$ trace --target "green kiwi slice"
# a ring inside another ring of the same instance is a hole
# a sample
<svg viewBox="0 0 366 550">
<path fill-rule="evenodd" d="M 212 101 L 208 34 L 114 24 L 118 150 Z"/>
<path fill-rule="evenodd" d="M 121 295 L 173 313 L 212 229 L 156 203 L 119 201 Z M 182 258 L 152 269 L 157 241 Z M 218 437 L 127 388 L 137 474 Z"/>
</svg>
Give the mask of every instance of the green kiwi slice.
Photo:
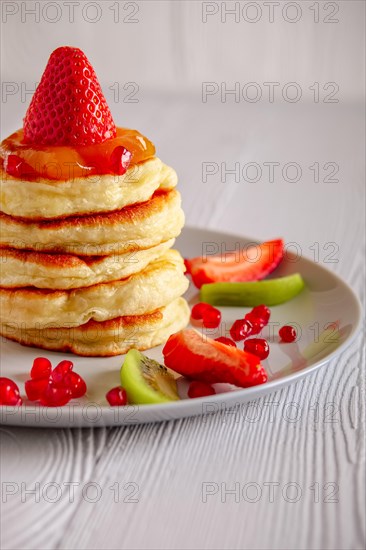
<svg viewBox="0 0 366 550">
<path fill-rule="evenodd" d="M 136 349 L 131 349 L 126 355 L 124 362 L 121 369 L 121 383 L 127 394 L 129 402 L 135 404 L 155 404 L 179 400 L 175 378 L 169 372 L 166 367 L 151 359 L 144 355 Z"/>
</svg>

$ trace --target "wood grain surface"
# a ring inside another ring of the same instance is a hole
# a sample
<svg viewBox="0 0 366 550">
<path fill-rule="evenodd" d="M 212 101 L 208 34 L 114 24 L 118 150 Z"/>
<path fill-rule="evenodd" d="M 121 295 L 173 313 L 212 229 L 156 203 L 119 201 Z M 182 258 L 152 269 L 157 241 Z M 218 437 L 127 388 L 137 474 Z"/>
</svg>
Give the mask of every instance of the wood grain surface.
<svg viewBox="0 0 366 550">
<path fill-rule="evenodd" d="M 46 549 L 283 549 L 362 550 L 366 546 L 365 411 L 366 396 L 364 335 L 363 331 L 346 351 L 312 375 L 276 393 L 242 407 L 207 416 L 149 425 L 93 429 L 33 429 L 1 427 L 1 548 L 5 550 Z M 364 105 L 341 99 L 333 104 L 313 101 L 240 103 L 213 98 L 203 104 L 199 87 L 189 95 L 139 92 L 137 103 L 111 103 L 117 124 L 137 128 L 155 142 L 159 156 L 177 169 L 188 224 L 263 239 L 281 236 L 300 247 L 301 253 L 334 271 L 350 284 L 363 303 L 365 278 Z M 230 169 L 237 164 L 259 163 L 263 176 L 256 183 L 224 174 L 223 168 Z M 25 105 L 9 100 L 2 128 L 3 137 L 20 127 Z M 296 183 L 283 179 L 282 170 L 287 163 L 298 163 L 302 174 Z M 202 177 L 207 163 L 217 163 L 218 171 L 214 176 Z M 278 174 L 270 181 L 265 163 L 278 163 Z M 327 181 L 333 165 L 337 167 L 335 181 Z M 319 181 L 315 181 L 314 162 L 319 164 Z M 328 80 L 336 80 L 336 65 Z"/>
</svg>

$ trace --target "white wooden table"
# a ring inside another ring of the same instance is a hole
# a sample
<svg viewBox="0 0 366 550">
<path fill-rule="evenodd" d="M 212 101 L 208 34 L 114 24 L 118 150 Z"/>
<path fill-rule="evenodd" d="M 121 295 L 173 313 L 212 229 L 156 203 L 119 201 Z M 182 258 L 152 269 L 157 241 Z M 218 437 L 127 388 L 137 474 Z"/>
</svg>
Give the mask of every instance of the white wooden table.
<svg viewBox="0 0 366 550">
<path fill-rule="evenodd" d="M 1 428 L 1 458 L 2 510 L 1 547 L 7 549 L 225 548 L 260 549 L 360 549 L 365 548 L 365 367 L 360 335 L 348 350 L 311 377 L 257 402 L 260 417 L 253 421 L 253 404 L 222 414 L 151 425 L 130 426 L 118 429 L 43 429 Z M 143 96 L 138 104 L 113 105 L 115 117 L 152 137 L 162 158 L 177 168 L 188 224 L 264 239 L 280 236 L 299 245 L 303 254 L 323 263 L 340 275 L 363 297 L 364 265 L 363 108 L 355 103 L 322 104 L 306 103 L 243 104 L 212 102 L 202 103 L 198 94 L 194 96 Z M 258 183 L 242 181 L 227 175 L 226 183 L 220 181 L 221 162 L 229 168 L 256 162 L 263 171 Z M 282 170 L 287 163 L 298 163 L 302 174 L 297 183 L 283 181 Z M 19 125 L 20 112 L 7 113 L 5 134 Z M 272 183 L 265 170 L 268 162 L 281 163 Z M 218 174 L 203 178 L 206 163 L 217 163 Z M 329 166 L 338 166 L 337 182 L 323 181 L 331 172 Z M 320 164 L 319 182 L 315 182 L 315 162 Z M 288 419 L 296 409 L 297 421 Z"/>
</svg>

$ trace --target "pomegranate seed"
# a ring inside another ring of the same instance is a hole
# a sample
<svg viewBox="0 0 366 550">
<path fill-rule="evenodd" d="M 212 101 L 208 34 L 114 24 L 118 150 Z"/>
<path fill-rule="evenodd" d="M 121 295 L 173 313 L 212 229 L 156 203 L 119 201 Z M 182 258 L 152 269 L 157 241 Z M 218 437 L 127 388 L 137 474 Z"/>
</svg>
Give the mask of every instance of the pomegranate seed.
<svg viewBox="0 0 366 550">
<path fill-rule="evenodd" d="M 191 312 L 191 318 L 194 320 L 202 320 L 205 314 L 212 306 L 206 303 L 201 302 L 199 303 L 194 305 Z"/>
<path fill-rule="evenodd" d="M 30 379 L 25 382 L 25 391 L 27 396 L 29 400 L 33 401 L 37 400 L 41 398 L 45 392 L 49 384 L 48 378 L 40 378 L 36 379 Z"/>
<path fill-rule="evenodd" d="M 246 319 L 239 319 L 234 322 L 230 330 L 230 334 L 233 340 L 236 341 L 244 340 L 246 338 L 252 333 L 252 324 Z"/>
<path fill-rule="evenodd" d="M 125 390 L 120 386 L 118 386 L 108 391 L 106 395 L 106 398 L 108 402 L 111 406 L 125 406 L 127 403 L 127 394 Z"/>
<path fill-rule="evenodd" d="M 71 397 L 71 391 L 68 387 L 64 386 L 57 386 L 52 383 L 49 383 L 44 393 L 40 399 L 40 404 L 44 406 L 54 407 L 59 406 L 64 406 L 70 401 Z"/>
<path fill-rule="evenodd" d="M 6 168 L 6 172 L 10 175 L 17 178 L 21 178 L 23 177 L 27 178 L 36 177 L 37 175 L 36 171 L 27 163 L 22 159 L 16 155 L 9 155 L 7 159 Z"/>
<path fill-rule="evenodd" d="M 216 392 L 214 388 L 209 384 L 202 382 L 197 381 L 193 381 L 190 385 L 188 391 L 188 396 L 191 398 L 195 398 L 204 397 L 216 394 Z"/>
<path fill-rule="evenodd" d="M 22 400 L 20 396 L 19 389 L 15 382 L 8 378 L 4 377 L 0 377 L 0 405 L 16 405 L 18 406 L 22 404 Z"/>
<path fill-rule="evenodd" d="M 75 372 L 71 371 L 65 376 L 64 381 L 65 385 L 70 389 L 71 393 L 71 398 L 80 398 L 86 394 L 87 388 L 86 384 L 83 378 Z"/>
<path fill-rule="evenodd" d="M 30 372 L 30 376 L 32 379 L 36 379 L 47 378 L 50 376 L 52 368 L 51 362 L 46 358 L 42 357 L 39 357 L 34 359 L 33 365 Z"/>
<path fill-rule="evenodd" d="M 230 346 L 237 347 L 235 342 L 231 339 L 226 337 L 220 337 L 215 339 L 215 341 L 217 341 L 226 345 Z"/>
<path fill-rule="evenodd" d="M 244 346 L 244 351 L 251 353 L 255 355 L 260 359 L 263 360 L 267 358 L 269 354 L 269 347 L 268 342 L 264 339 L 257 338 L 253 338 L 245 341 Z"/>
<path fill-rule="evenodd" d="M 250 313 L 246 314 L 244 319 L 250 322 L 251 326 L 252 326 L 251 335 L 259 334 L 265 325 L 266 324 L 264 320 L 253 315 L 251 314 L 253 313 Z"/>
<path fill-rule="evenodd" d="M 203 316 L 203 326 L 206 328 L 216 328 L 220 325 L 221 319 L 221 312 L 217 309 L 213 307 L 209 307 L 211 308 L 206 310 Z"/>
<path fill-rule="evenodd" d="M 113 151 L 110 158 L 110 165 L 112 169 L 115 174 L 121 175 L 125 174 L 130 164 L 132 155 L 131 152 L 122 146 L 117 146 Z"/>
<path fill-rule="evenodd" d="M 267 306 L 263 305 L 259 305 L 259 306 L 254 307 L 251 312 L 250 312 L 253 317 L 257 318 L 262 319 L 265 324 L 268 324 L 270 318 L 271 312 L 269 308 Z"/>
<path fill-rule="evenodd" d="M 297 333 L 294 327 L 293 327 L 289 325 L 284 325 L 286 326 L 281 327 L 279 331 L 279 335 L 282 341 L 288 343 L 290 343 L 295 341 L 297 337 Z"/>
<path fill-rule="evenodd" d="M 63 383 L 65 376 L 71 372 L 73 368 L 73 364 L 72 362 L 67 360 L 63 360 L 54 368 L 51 374 L 51 381 L 57 384 Z"/>
</svg>

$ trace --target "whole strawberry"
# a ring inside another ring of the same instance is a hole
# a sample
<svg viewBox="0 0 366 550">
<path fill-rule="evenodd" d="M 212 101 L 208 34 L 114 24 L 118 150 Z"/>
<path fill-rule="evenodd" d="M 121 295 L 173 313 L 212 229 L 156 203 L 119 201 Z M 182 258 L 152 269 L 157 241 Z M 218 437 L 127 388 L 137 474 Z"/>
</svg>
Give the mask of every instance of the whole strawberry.
<svg viewBox="0 0 366 550">
<path fill-rule="evenodd" d="M 39 145 L 59 145 L 82 146 L 100 143 L 116 136 L 116 128 L 110 111 L 93 68 L 84 53 L 79 48 L 65 47 L 60 47 L 52 53 L 26 114 L 24 121 L 24 139 L 27 143 Z"/>
</svg>

